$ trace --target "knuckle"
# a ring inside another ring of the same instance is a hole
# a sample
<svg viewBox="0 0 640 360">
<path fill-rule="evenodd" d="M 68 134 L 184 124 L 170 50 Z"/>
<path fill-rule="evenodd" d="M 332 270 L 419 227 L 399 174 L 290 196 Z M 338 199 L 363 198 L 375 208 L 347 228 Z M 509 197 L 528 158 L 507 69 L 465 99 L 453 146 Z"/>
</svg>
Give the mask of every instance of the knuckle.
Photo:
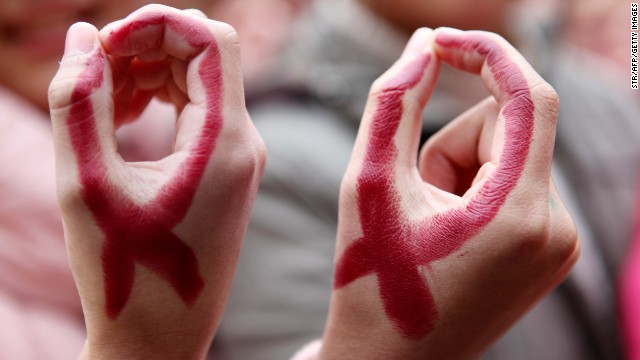
<svg viewBox="0 0 640 360">
<path fill-rule="evenodd" d="M 240 38 L 238 33 L 234 27 L 227 23 L 218 21 L 212 21 L 214 24 L 213 31 L 217 38 L 223 45 L 232 47 L 239 46 L 240 42 Z"/>
<path fill-rule="evenodd" d="M 546 253 L 548 251 L 547 247 L 550 242 L 547 232 L 541 231 L 545 228 L 535 228 L 532 226 L 525 226 L 521 223 L 519 223 L 520 228 L 515 232 L 516 241 L 513 245 L 513 251 L 524 258 L 536 258 L 538 255 Z"/>
<path fill-rule="evenodd" d="M 87 60 L 83 55 L 69 59 L 63 59 L 60 69 L 49 85 L 48 92 L 49 107 L 53 110 L 64 109 L 74 103 L 85 101 L 97 90 L 104 86 L 104 72 L 100 71 L 94 71 L 86 72 Z M 80 83 L 85 86 L 79 86 Z"/>
<path fill-rule="evenodd" d="M 190 8 L 183 10 L 187 13 L 204 19 L 208 19 L 208 17 L 202 10 L 195 8 Z"/>
<path fill-rule="evenodd" d="M 67 106 L 71 99 L 71 95 L 77 83 L 78 79 L 76 67 L 76 64 L 69 64 L 63 62 L 60 68 L 48 86 L 48 90 L 49 106 L 54 109 Z"/>
<path fill-rule="evenodd" d="M 173 9 L 165 5 L 157 4 L 147 4 L 143 6 L 140 9 L 134 13 L 156 12 L 167 13 L 172 11 Z"/>
<path fill-rule="evenodd" d="M 512 211 L 508 220 L 506 229 L 511 229 L 512 235 L 519 253 L 528 254 L 534 254 L 544 250 L 550 242 L 550 227 L 549 212 L 541 207 L 537 209 L 529 207 L 528 209 L 516 210 Z"/>
<path fill-rule="evenodd" d="M 557 114 L 559 107 L 559 97 L 557 92 L 550 84 L 543 80 L 533 85 L 531 88 L 532 99 L 537 106 L 541 106 L 544 111 L 554 113 L 552 114 Z"/>
<path fill-rule="evenodd" d="M 234 145 L 232 155 L 228 161 L 233 165 L 229 174 L 232 180 L 244 183 L 253 181 L 260 178 L 264 169 L 266 161 L 266 155 L 267 151 L 264 142 L 255 129 L 252 129 L 250 134 L 244 136 L 245 139 Z"/>
<path fill-rule="evenodd" d="M 263 174 L 262 173 L 266 164 L 267 154 L 267 149 L 265 144 L 262 138 L 256 134 L 254 142 L 254 153 L 253 160 L 254 168 L 259 174 Z"/>
<path fill-rule="evenodd" d="M 358 195 L 357 186 L 358 188 L 357 181 L 357 176 L 348 170 L 343 177 L 340 186 L 339 196 L 340 202 L 350 202 L 356 199 Z"/>
<path fill-rule="evenodd" d="M 470 33 L 474 33 L 483 37 L 488 41 L 501 44 L 507 43 L 507 40 L 502 36 L 494 32 L 479 30 L 476 30 L 468 32 Z"/>
<path fill-rule="evenodd" d="M 384 82 L 382 78 L 377 78 L 372 84 L 369 91 L 369 96 L 370 98 L 374 98 L 376 97 L 384 91 Z"/>
<path fill-rule="evenodd" d="M 60 208 L 64 214 L 78 208 L 79 205 L 83 203 L 81 192 L 78 188 L 76 183 L 70 179 L 66 177 L 61 178 L 59 177 L 57 181 L 58 182 L 57 189 L 57 197 Z"/>
<path fill-rule="evenodd" d="M 419 164 L 428 164 L 434 161 L 435 155 L 445 156 L 442 154 L 437 152 L 437 138 L 435 137 L 439 135 L 439 133 L 428 138 L 424 144 L 423 144 L 419 154 Z M 441 159 L 436 159 L 439 160 Z"/>
<path fill-rule="evenodd" d="M 485 33 L 490 40 L 503 46 L 508 44 L 508 41 L 501 35 L 497 33 L 491 32 L 485 32 Z"/>
<path fill-rule="evenodd" d="M 509 47 L 509 43 L 504 37 L 497 33 L 488 31 L 478 30 L 472 30 L 467 33 L 476 35 L 482 38 L 487 42 L 495 44 L 502 48 Z"/>
<path fill-rule="evenodd" d="M 240 36 L 233 26 L 226 23 L 213 20 L 207 20 L 211 23 L 209 27 L 216 40 L 215 40 L 220 49 L 229 56 L 231 61 L 240 62 Z"/>
<path fill-rule="evenodd" d="M 230 25 L 226 23 L 221 23 L 221 29 L 223 36 L 223 38 L 227 44 L 234 46 L 239 46 L 240 42 L 240 38 L 238 33 L 233 26 Z"/>
<path fill-rule="evenodd" d="M 129 20 L 134 19 L 145 14 L 151 13 L 158 14 L 165 14 L 170 13 L 173 9 L 170 7 L 165 5 L 157 4 L 147 4 L 139 8 L 128 15 L 125 19 Z"/>
<path fill-rule="evenodd" d="M 369 100 L 376 100 L 385 95 L 397 94 L 398 96 L 402 96 L 406 91 L 400 88 L 396 87 L 391 87 L 387 84 L 388 79 L 378 78 L 372 84 L 369 91 Z"/>
<path fill-rule="evenodd" d="M 57 80 L 49 86 L 48 95 L 48 101 L 51 115 L 54 116 L 63 113 L 68 110 L 69 110 L 72 105 L 89 101 L 90 103 L 93 91 L 88 89 L 89 90 L 82 91 L 75 89 L 76 79 L 72 78 L 66 78 Z"/>
<path fill-rule="evenodd" d="M 537 119 L 541 119 L 546 126 L 552 128 L 556 127 L 559 108 L 559 98 L 557 92 L 547 83 L 541 80 L 541 82 L 533 86 L 531 92 L 532 99 L 534 106 L 534 112 Z"/>
<path fill-rule="evenodd" d="M 48 89 L 48 96 L 49 106 L 52 111 L 62 109 L 68 107 L 70 102 L 71 94 L 70 88 L 71 89 L 75 86 L 75 80 L 70 78 L 63 78 L 61 79 L 57 78 L 51 83 Z"/>
<path fill-rule="evenodd" d="M 525 221 L 521 220 L 512 224 L 513 228 L 516 229 L 517 236 L 519 237 L 524 245 L 538 247 L 543 245 L 548 241 L 549 227 L 548 217 L 540 214 L 530 214 L 526 217 L 522 217 Z"/>
<path fill-rule="evenodd" d="M 566 213 L 557 219 L 551 235 L 550 234 L 552 245 L 553 243 L 552 254 L 558 263 L 568 263 L 572 264 L 576 262 L 580 253 L 579 235 L 575 224 L 568 213 Z"/>
<path fill-rule="evenodd" d="M 569 214 L 559 214 L 549 211 L 548 204 L 540 202 L 540 206 L 535 206 L 519 211 L 513 211 L 508 223 L 509 229 L 512 229 L 513 238 L 516 239 L 514 251 L 523 256 L 536 257 L 541 254 L 552 269 L 565 269 L 567 265 L 572 265 L 578 258 L 580 252 L 578 232 Z"/>
<path fill-rule="evenodd" d="M 239 35 L 231 25 L 227 25 L 228 27 L 223 34 L 223 42 L 228 52 L 238 61 L 240 61 L 240 55 L 241 51 L 240 46 L 240 39 Z"/>
</svg>

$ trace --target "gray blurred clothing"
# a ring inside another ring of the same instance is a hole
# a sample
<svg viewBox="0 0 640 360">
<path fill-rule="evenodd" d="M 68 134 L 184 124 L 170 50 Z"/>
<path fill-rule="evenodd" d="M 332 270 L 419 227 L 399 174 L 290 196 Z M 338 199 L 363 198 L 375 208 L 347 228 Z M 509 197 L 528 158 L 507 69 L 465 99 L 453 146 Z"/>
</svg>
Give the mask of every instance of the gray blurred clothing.
<svg viewBox="0 0 640 360">
<path fill-rule="evenodd" d="M 399 56 L 407 39 L 351 0 L 317 0 L 308 16 L 301 19 L 284 52 L 274 63 L 266 84 L 249 94 L 250 113 L 267 145 L 268 161 L 224 317 L 215 341 L 216 358 L 223 360 L 285 360 L 307 342 L 322 336 L 331 290 L 339 185 L 349 158 L 370 84 Z M 567 51 L 554 49 L 547 40 L 551 32 L 538 25 L 519 24 L 527 28 L 524 32 L 534 67 L 557 89 L 561 99 L 554 167 L 555 181 L 577 224 L 584 254 L 566 282 L 537 306 L 484 355 L 483 359 L 616 359 L 620 356 L 615 317 L 614 278 L 625 251 L 640 156 L 640 102 L 631 93 L 606 87 L 586 70 L 584 61 L 575 61 Z M 482 86 L 478 80 L 443 68 L 441 80 L 425 113 L 425 136 L 431 134 L 482 97 L 461 99 L 448 84 L 469 80 L 469 86 Z"/>
</svg>

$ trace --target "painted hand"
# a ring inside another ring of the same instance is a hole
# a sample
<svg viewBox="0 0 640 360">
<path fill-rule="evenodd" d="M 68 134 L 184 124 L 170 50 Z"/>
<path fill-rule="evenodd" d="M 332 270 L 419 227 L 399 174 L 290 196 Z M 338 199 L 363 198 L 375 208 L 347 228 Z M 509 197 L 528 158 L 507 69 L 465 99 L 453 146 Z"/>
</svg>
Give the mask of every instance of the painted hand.
<svg viewBox="0 0 640 360">
<path fill-rule="evenodd" d="M 413 36 L 401 58 L 373 85 L 352 156 L 341 190 L 334 287 L 329 318 L 320 358 L 361 359 L 461 359 L 475 356 L 501 334 L 547 292 L 562 280 L 578 256 L 577 237 L 573 223 L 557 194 L 550 177 L 558 100 L 555 92 L 504 39 L 491 33 L 420 29 Z M 480 75 L 492 96 L 458 117 L 425 144 L 417 158 L 422 111 L 435 85 L 440 59 L 458 69 Z"/>
<path fill-rule="evenodd" d="M 197 11 L 180 11 L 165 6 L 151 5 L 138 10 L 125 19 L 111 24 L 99 32 L 90 24 L 76 24 L 69 30 L 65 54 L 59 70 L 50 87 L 49 96 L 55 141 L 58 188 L 70 261 L 83 305 L 88 334 L 84 355 L 113 358 L 154 357 L 187 359 L 204 357 L 222 312 L 263 167 L 265 156 L 264 146 L 245 109 L 237 36 L 231 26 L 209 20 Z M 173 154 L 156 162 L 126 163 L 119 157 L 114 138 L 115 123 L 135 117 L 153 95 L 172 101 L 180 111 Z"/>
</svg>

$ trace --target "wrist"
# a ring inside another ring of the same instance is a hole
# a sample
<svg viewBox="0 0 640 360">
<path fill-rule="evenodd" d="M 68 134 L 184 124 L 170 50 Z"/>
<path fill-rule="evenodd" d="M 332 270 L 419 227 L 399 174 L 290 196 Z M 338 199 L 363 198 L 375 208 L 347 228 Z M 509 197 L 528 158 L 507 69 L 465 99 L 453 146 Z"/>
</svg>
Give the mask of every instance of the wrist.
<svg viewBox="0 0 640 360">
<path fill-rule="evenodd" d="M 331 303 L 330 313 L 323 337 L 323 343 L 318 352 L 317 358 L 311 358 L 315 360 L 343 359 L 400 360 L 424 359 L 425 350 L 423 341 L 415 341 L 404 338 L 385 316 L 380 301 L 375 297 L 362 295 L 364 289 L 352 289 L 342 288 L 339 294 L 334 292 Z"/>
<path fill-rule="evenodd" d="M 408 345 L 396 340 L 392 334 L 386 334 L 381 331 L 376 331 L 372 333 L 360 334 L 334 329 L 328 327 L 324 335 L 324 340 L 321 347 L 317 352 L 316 357 L 311 357 L 303 360 L 329 360 L 333 359 L 354 360 L 360 359 L 383 360 L 399 360 L 424 359 L 423 353 L 420 349 L 418 343 Z"/>
<path fill-rule="evenodd" d="M 85 305 L 85 316 L 87 328 L 87 340 L 80 359 L 204 359 L 212 341 L 220 316 L 223 304 L 210 301 L 201 301 L 191 308 L 187 308 L 181 303 L 165 304 L 163 299 L 156 299 L 161 306 L 152 306 L 134 301 L 130 302 L 117 319 L 110 319 L 106 316 L 103 308 L 99 306 L 95 307 L 93 312 Z"/>
<path fill-rule="evenodd" d="M 428 358 L 467 359 L 477 358 L 484 348 L 503 331 L 495 325 L 478 334 L 477 327 L 468 325 L 482 323 L 491 324 L 483 314 L 481 319 L 471 319 L 471 324 L 462 316 L 446 314 L 443 309 L 436 327 L 419 337 L 408 337 L 397 324 L 393 323 L 386 314 L 382 301 L 374 284 L 377 280 L 373 277 L 365 277 L 347 287 L 333 291 L 328 319 L 323 336 L 323 342 L 316 358 L 312 358 L 308 360 L 330 360 L 334 359 L 349 360 L 367 359 L 376 360 L 420 360 Z M 469 308 L 468 303 L 455 308 Z M 494 313 L 496 311 L 488 311 L 483 313 Z"/>
<path fill-rule="evenodd" d="M 153 333 L 149 332 L 144 334 L 129 332 L 118 332 L 107 335 L 103 332 L 99 335 L 89 335 L 79 358 L 95 360 L 110 359 L 172 359 L 199 360 L 205 358 L 210 345 L 212 336 L 205 336 L 201 333 L 193 333 L 165 332 L 157 331 Z"/>
</svg>

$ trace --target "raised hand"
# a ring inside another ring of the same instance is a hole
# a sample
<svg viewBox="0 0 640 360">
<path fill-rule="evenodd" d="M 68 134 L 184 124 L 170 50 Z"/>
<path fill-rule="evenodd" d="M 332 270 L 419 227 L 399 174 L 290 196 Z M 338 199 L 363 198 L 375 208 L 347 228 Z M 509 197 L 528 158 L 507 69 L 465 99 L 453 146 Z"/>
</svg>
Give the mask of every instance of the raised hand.
<svg viewBox="0 0 640 360">
<path fill-rule="evenodd" d="M 222 311 L 263 167 L 265 155 L 264 145 L 251 122 L 245 108 L 237 35 L 228 25 L 209 20 L 196 10 L 180 11 L 165 6 L 151 5 L 138 10 L 125 19 L 111 24 L 99 32 L 90 24 L 76 24 L 69 30 L 65 55 L 60 68 L 50 87 L 49 97 L 55 138 L 58 187 L 70 260 L 85 312 L 88 337 L 83 355 L 90 357 L 127 358 L 161 356 L 165 358 L 202 358 L 207 350 Z M 157 162 L 127 163 L 118 155 L 114 135 L 115 124 L 132 119 L 154 95 L 173 102 L 180 111 L 173 154 Z"/>
<path fill-rule="evenodd" d="M 383 359 L 466 358 L 476 356 L 564 277 L 577 258 L 578 250 L 575 228 L 550 179 L 550 172 L 558 102 L 557 95 L 504 39 L 489 33 L 420 29 L 415 33 L 399 61 L 373 85 L 350 163 L 342 183 L 334 287 L 329 320 L 319 357 L 329 359 Z M 435 84 L 439 59 L 461 70 L 479 74 L 493 96 L 463 114 L 428 141 L 417 158 L 422 111 Z"/>
</svg>

